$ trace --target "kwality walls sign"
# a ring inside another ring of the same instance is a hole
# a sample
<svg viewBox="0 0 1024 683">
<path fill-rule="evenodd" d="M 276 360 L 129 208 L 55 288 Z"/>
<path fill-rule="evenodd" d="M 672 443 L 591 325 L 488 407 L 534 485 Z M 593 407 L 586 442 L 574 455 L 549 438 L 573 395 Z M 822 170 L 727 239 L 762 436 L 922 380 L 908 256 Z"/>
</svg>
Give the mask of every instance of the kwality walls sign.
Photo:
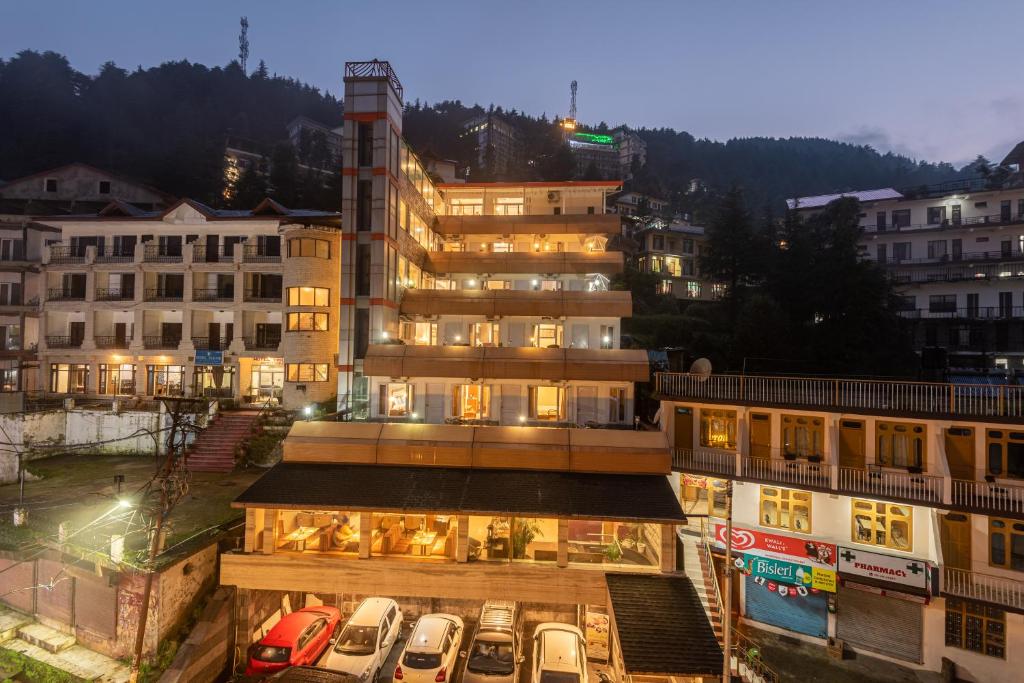
<svg viewBox="0 0 1024 683">
<path fill-rule="evenodd" d="M 779 535 L 732 526 L 732 549 L 747 555 L 756 555 L 835 571 L 836 567 L 837 545 L 808 539 Z M 717 522 L 714 526 L 716 544 L 720 549 L 725 549 L 726 525 Z"/>
<path fill-rule="evenodd" d="M 896 557 L 863 550 L 840 546 L 838 554 L 838 571 L 845 575 L 856 575 L 926 590 L 929 571 L 928 563 L 911 558 Z"/>
</svg>

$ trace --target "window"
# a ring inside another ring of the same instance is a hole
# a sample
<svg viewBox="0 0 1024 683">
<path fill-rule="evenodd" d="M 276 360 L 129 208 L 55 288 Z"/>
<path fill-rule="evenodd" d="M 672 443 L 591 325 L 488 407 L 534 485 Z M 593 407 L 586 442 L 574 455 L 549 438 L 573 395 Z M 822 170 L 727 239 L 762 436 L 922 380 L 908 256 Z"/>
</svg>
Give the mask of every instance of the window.
<svg viewBox="0 0 1024 683">
<path fill-rule="evenodd" d="M 823 454 L 824 426 L 822 418 L 790 415 L 782 415 L 783 456 L 814 457 L 820 458 Z"/>
<path fill-rule="evenodd" d="M 522 198 L 497 198 L 494 207 L 494 211 L 495 215 L 522 215 L 524 207 Z"/>
<path fill-rule="evenodd" d="M 927 244 L 927 254 L 929 259 L 944 259 L 947 255 L 948 244 L 947 240 L 930 240 Z"/>
<path fill-rule="evenodd" d="M 713 299 L 719 299 L 725 296 L 727 292 L 727 285 L 723 283 L 712 283 L 712 290 L 711 294 Z"/>
<path fill-rule="evenodd" d="M 923 469 L 925 465 L 925 428 L 921 425 L 910 423 L 896 423 L 880 421 L 876 423 L 877 445 L 876 463 L 882 466 Z"/>
<path fill-rule="evenodd" d="M 565 414 L 565 391 L 562 387 L 548 386 L 534 386 L 529 388 L 529 415 L 531 419 L 549 421 L 563 421 Z"/>
<path fill-rule="evenodd" d="M 911 223 L 911 209 L 902 209 L 900 210 L 893 210 L 891 214 L 892 226 L 896 228 L 905 227 L 909 227 Z"/>
<path fill-rule="evenodd" d="M 370 279 L 371 259 L 371 245 L 367 244 L 357 244 L 356 249 L 356 292 L 357 296 L 369 296 L 371 289 Z"/>
<path fill-rule="evenodd" d="M 989 541 L 990 549 L 989 562 L 991 566 L 1004 568 L 1016 571 L 1024 571 L 1024 521 L 989 517 Z"/>
<path fill-rule="evenodd" d="M 373 124 L 368 122 L 360 122 L 358 126 L 357 151 L 358 165 L 362 167 L 369 167 L 373 165 Z"/>
<path fill-rule="evenodd" d="M 563 341 L 563 329 L 561 325 L 545 323 L 533 326 L 533 334 L 530 340 L 536 348 L 560 348 Z"/>
<path fill-rule="evenodd" d="M 107 180 L 101 180 L 98 184 L 98 193 L 106 195 L 111 193 L 111 182 Z"/>
<path fill-rule="evenodd" d="M 995 607 L 947 596 L 945 608 L 945 645 L 981 653 L 992 657 L 1005 658 L 1005 644 L 1006 622 L 1005 612 Z"/>
<path fill-rule="evenodd" d="M 498 346 L 500 343 L 500 334 L 499 323 L 495 322 L 472 323 L 470 330 L 470 344 L 473 346 Z"/>
<path fill-rule="evenodd" d="M 361 180 L 357 182 L 356 205 L 356 229 L 359 231 L 367 231 L 371 230 L 372 222 L 373 188 L 372 181 L 368 180 Z"/>
<path fill-rule="evenodd" d="M 987 455 L 986 470 L 988 475 L 1012 478 L 1024 478 L 1024 432 L 1005 432 L 1001 430 L 987 430 L 986 435 L 986 451 Z"/>
<path fill-rule="evenodd" d="M 700 443 L 702 447 L 729 449 L 735 449 L 737 428 L 736 417 L 736 412 L 729 410 L 700 410 Z"/>
<path fill-rule="evenodd" d="M 474 215 L 478 216 L 483 214 L 483 198 L 452 198 L 449 203 L 450 215 Z"/>
<path fill-rule="evenodd" d="M 615 330 L 614 326 L 605 325 L 601 325 L 600 330 L 601 337 L 600 340 L 600 349 L 610 349 L 614 348 L 615 334 Z"/>
<path fill-rule="evenodd" d="M 413 385 L 404 383 L 387 383 L 380 386 L 378 411 L 380 416 L 387 417 L 407 417 L 412 411 Z"/>
<path fill-rule="evenodd" d="M 686 284 L 686 294 L 688 298 L 698 299 L 701 295 L 701 283 L 696 281 L 688 281 Z"/>
<path fill-rule="evenodd" d="M 608 419 L 609 423 L 621 423 L 625 422 L 626 399 L 626 389 L 613 387 L 609 389 L 609 412 Z"/>
<path fill-rule="evenodd" d="M 288 313 L 287 322 L 287 331 L 324 331 L 328 330 L 328 314 L 316 312 L 301 312 L 297 313 Z"/>
<path fill-rule="evenodd" d="M 687 254 L 694 254 L 694 241 L 691 239 L 682 239 L 682 253 Z"/>
<path fill-rule="evenodd" d="M 803 533 L 811 533 L 811 493 L 802 491 L 773 487 L 762 486 L 760 496 L 760 521 L 763 526 L 785 529 Z"/>
<path fill-rule="evenodd" d="M 682 271 L 679 257 L 673 256 L 666 256 L 664 259 L 664 272 L 665 272 L 674 277 L 679 277 L 682 273 Z"/>
<path fill-rule="evenodd" d="M 927 207 L 927 223 L 930 225 L 938 225 L 944 223 L 946 215 L 946 206 L 933 206 L 931 207 Z"/>
<path fill-rule="evenodd" d="M 329 375 L 329 368 L 328 364 L 310 363 L 289 363 L 287 366 L 287 381 L 292 382 L 324 382 L 328 381 Z"/>
<path fill-rule="evenodd" d="M 135 366 L 131 364 L 99 364 L 99 393 L 107 395 L 131 395 L 135 393 Z"/>
<path fill-rule="evenodd" d="M 50 193 L 56 193 L 58 190 L 58 180 L 54 178 L 46 178 L 44 182 L 44 188 L 45 192 Z"/>
<path fill-rule="evenodd" d="M 636 566 L 655 566 L 659 565 L 660 533 L 659 525 L 621 522 L 611 522 L 596 520 L 569 520 L 568 525 L 568 537 L 569 545 L 568 560 L 570 565 L 579 564 L 610 564 Z"/>
<path fill-rule="evenodd" d="M 938 312 L 949 313 L 956 312 L 957 304 L 957 298 L 954 293 L 949 295 L 929 295 L 929 312 L 933 313 Z"/>
<path fill-rule="evenodd" d="M 329 306 L 329 288 L 300 287 L 290 287 L 288 290 L 288 306 Z"/>
<path fill-rule="evenodd" d="M 478 384 L 466 384 L 464 385 L 456 385 L 453 389 L 452 415 L 456 418 L 475 420 L 485 419 L 489 417 L 490 395 L 490 387 Z"/>
<path fill-rule="evenodd" d="M 505 290 L 512 289 L 511 281 L 506 280 L 484 280 L 484 289 L 489 290 Z"/>
<path fill-rule="evenodd" d="M 50 391 L 54 393 L 87 393 L 89 368 L 88 364 L 51 364 L 50 381 Z"/>
<path fill-rule="evenodd" d="M 426 345 L 433 346 L 437 345 L 437 324 L 424 322 L 402 322 L 400 338 L 408 345 Z"/>
<path fill-rule="evenodd" d="M 147 365 L 147 394 L 154 396 L 179 396 L 183 395 L 185 367 L 178 365 Z"/>
<path fill-rule="evenodd" d="M 292 238 L 288 244 L 288 257 L 313 257 L 325 259 L 330 259 L 330 241 L 311 238 Z"/>
<path fill-rule="evenodd" d="M 913 509 L 909 506 L 881 502 L 852 499 L 852 528 L 851 539 L 855 542 L 909 552 L 912 548 Z"/>
<path fill-rule="evenodd" d="M 652 250 L 663 251 L 664 249 L 664 237 L 660 235 L 654 235 L 652 239 Z"/>
</svg>

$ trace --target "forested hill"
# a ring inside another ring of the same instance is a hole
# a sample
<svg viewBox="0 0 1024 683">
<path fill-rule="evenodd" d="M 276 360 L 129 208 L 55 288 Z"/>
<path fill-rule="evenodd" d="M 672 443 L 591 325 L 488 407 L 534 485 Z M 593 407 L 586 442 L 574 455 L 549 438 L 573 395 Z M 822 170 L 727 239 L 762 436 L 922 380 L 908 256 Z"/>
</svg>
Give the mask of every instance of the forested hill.
<svg viewBox="0 0 1024 683">
<path fill-rule="evenodd" d="M 78 160 L 134 177 L 178 196 L 188 196 L 215 204 L 221 203 L 224 143 L 228 135 L 272 144 L 285 139 L 285 124 L 300 114 L 332 126 L 340 125 L 343 110 L 340 100 L 292 78 L 270 75 L 263 63 L 248 76 L 236 62 L 214 68 L 181 60 L 146 69 L 126 70 L 107 62 L 92 76 L 77 71 L 60 54 L 25 51 L 0 65 L 0 179 L 8 179 Z M 647 167 L 635 169 L 634 189 L 670 198 L 675 209 L 700 214 L 733 183 L 744 188 L 750 207 L 780 211 L 786 197 L 885 186 L 911 186 L 944 181 L 962 174 L 948 164 L 918 163 L 905 157 L 879 153 L 871 148 L 815 138 L 750 138 L 716 142 L 669 129 L 636 129 L 648 144 Z M 467 106 L 456 100 L 427 105 L 418 101 L 407 105 L 403 132 L 416 149 L 471 165 L 475 160 L 471 140 L 460 135 L 464 121 L 487 110 L 479 105 Z M 496 178 L 480 167 L 471 169 L 470 179 L 540 180 L 569 178 L 576 171 L 554 120 L 497 108 L 493 108 L 522 130 L 526 163 L 506 178 Z M 311 200 L 337 210 L 332 191 Z M 703 181 L 708 190 L 688 193 L 693 179 Z M 286 189 L 270 187 L 269 193 L 285 201 Z M 601 122 L 589 130 L 604 131 L 609 127 Z"/>
</svg>

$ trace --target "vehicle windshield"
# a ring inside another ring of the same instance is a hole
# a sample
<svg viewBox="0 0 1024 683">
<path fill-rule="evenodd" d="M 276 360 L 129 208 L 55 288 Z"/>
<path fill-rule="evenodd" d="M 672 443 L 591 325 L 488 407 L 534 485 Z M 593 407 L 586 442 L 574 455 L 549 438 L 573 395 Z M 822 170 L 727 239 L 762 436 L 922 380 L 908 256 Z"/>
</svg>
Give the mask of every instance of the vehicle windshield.
<svg viewBox="0 0 1024 683">
<path fill-rule="evenodd" d="M 253 658 L 259 661 L 271 663 L 279 663 L 289 661 L 290 652 L 291 648 L 287 647 L 263 646 L 257 646 L 253 654 Z"/>
<path fill-rule="evenodd" d="M 435 669 L 440 667 L 442 658 L 440 653 L 428 653 L 406 652 L 402 662 L 403 665 L 414 669 Z"/>
<path fill-rule="evenodd" d="M 549 671 L 545 670 L 541 672 L 539 683 L 579 683 L 580 679 L 578 673 L 555 671 Z"/>
<path fill-rule="evenodd" d="M 353 655 L 372 655 L 376 648 L 378 627 L 349 625 L 344 628 L 339 637 L 334 648 L 336 652 Z"/>
<path fill-rule="evenodd" d="M 511 674 L 514 670 L 514 656 L 512 644 L 508 642 L 497 642 L 478 640 L 474 645 L 467 664 L 468 669 L 476 673 L 495 674 Z"/>
</svg>

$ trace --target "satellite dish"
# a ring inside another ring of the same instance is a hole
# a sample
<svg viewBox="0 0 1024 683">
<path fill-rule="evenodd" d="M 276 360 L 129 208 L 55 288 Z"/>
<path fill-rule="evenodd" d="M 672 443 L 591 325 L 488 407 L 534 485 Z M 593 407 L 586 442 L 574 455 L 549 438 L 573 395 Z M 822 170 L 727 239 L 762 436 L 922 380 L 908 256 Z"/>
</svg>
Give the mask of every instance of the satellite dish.
<svg viewBox="0 0 1024 683">
<path fill-rule="evenodd" d="M 712 365 L 709 359 L 703 357 L 695 360 L 692 364 L 689 370 L 689 374 L 695 376 L 698 381 L 706 381 L 712 372 Z"/>
</svg>

